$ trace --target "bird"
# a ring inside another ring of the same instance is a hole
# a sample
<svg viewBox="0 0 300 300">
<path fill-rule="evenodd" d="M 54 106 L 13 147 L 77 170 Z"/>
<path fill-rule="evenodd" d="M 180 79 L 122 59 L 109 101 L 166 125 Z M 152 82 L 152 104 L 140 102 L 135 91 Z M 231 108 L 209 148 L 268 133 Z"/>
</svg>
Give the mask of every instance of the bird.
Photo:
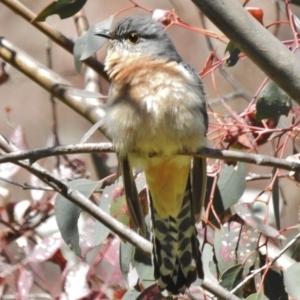
<svg viewBox="0 0 300 300">
<path fill-rule="evenodd" d="M 118 155 L 126 197 L 131 217 L 144 234 L 146 229 L 145 223 L 133 177 L 132 167 L 143 169 L 149 193 L 153 234 L 153 251 L 154 277 L 159 288 L 171 295 L 177 295 L 185 292 L 197 278 L 204 279 L 201 253 L 195 223 L 202 209 L 204 196 L 206 191 L 206 158 L 186 156 L 177 154 L 181 152 L 194 152 L 206 146 L 208 121 L 203 84 L 194 68 L 179 55 L 163 24 L 149 16 L 126 16 L 118 22 L 112 30 L 98 29 L 94 34 L 108 39 L 107 52 L 104 65 L 111 82 L 106 105 L 106 113 L 102 120 L 101 126 L 111 140 Z"/>
</svg>

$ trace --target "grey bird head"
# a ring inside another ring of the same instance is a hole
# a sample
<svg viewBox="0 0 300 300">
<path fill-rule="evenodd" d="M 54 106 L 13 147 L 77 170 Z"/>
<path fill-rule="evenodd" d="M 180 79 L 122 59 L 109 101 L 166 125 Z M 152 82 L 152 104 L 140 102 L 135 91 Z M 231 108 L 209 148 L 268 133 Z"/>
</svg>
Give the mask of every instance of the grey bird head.
<svg viewBox="0 0 300 300">
<path fill-rule="evenodd" d="M 99 30 L 95 34 L 109 39 L 108 50 L 118 51 L 120 54 L 127 53 L 146 54 L 154 58 L 165 59 L 171 61 L 181 62 L 182 60 L 178 54 L 170 38 L 164 29 L 164 26 L 160 23 L 147 16 L 135 16 L 131 17 L 127 17 L 119 21 L 112 31 L 104 30 Z"/>
</svg>

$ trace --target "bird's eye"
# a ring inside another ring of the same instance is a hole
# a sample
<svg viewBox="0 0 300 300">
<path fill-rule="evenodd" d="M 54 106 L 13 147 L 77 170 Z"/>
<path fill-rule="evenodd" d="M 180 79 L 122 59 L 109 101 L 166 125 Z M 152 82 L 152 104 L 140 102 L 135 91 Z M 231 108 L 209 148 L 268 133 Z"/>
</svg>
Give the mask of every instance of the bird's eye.
<svg viewBox="0 0 300 300">
<path fill-rule="evenodd" d="M 130 33 L 127 37 L 127 41 L 132 44 L 136 44 L 139 43 L 140 39 L 139 35 L 136 33 Z"/>
</svg>

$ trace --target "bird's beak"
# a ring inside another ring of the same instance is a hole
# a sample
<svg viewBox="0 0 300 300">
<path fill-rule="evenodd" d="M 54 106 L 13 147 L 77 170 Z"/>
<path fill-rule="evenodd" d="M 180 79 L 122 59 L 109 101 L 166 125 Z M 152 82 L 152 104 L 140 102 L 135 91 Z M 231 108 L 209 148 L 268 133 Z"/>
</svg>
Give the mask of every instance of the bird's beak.
<svg viewBox="0 0 300 300">
<path fill-rule="evenodd" d="M 114 39 L 116 38 L 112 32 L 108 30 L 104 29 L 100 29 L 98 30 L 94 33 L 95 35 L 103 37 L 109 39 Z"/>
</svg>

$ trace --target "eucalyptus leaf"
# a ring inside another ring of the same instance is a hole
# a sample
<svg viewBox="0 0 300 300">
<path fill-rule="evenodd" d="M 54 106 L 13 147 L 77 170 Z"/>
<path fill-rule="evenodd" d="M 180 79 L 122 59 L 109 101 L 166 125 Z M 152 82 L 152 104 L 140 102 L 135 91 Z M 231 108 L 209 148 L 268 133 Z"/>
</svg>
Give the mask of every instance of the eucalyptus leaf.
<svg viewBox="0 0 300 300">
<path fill-rule="evenodd" d="M 48 16 L 56 14 L 62 19 L 64 19 L 72 16 L 75 14 L 86 4 L 87 0 L 58 0 L 51 3 L 47 6 L 37 15 L 33 21 L 34 22 L 41 22 L 45 21 Z"/>
<path fill-rule="evenodd" d="M 283 115 L 287 116 L 292 107 L 292 101 L 290 97 L 275 83 L 272 81 L 265 86 L 259 94 L 257 99 L 256 106 L 257 111 L 256 114 L 256 118 L 259 122 L 264 119 L 272 119 L 277 122 L 278 122 L 280 116 Z"/>
<path fill-rule="evenodd" d="M 75 45 L 73 49 L 73 54 L 75 67 L 77 72 L 80 72 L 81 66 L 81 61 L 86 59 L 92 55 L 101 48 L 104 44 L 106 40 L 104 37 L 98 36 L 96 34 L 100 29 L 104 29 L 109 30 L 111 27 L 114 17 L 112 14 L 109 18 L 101 22 L 97 23 L 93 25 L 84 33 L 76 40 Z"/>
<path fill-rule="evenodd" d="M 59 194 L 58 194 L 55 201 L 55 216 L 57 224 L 63 239 L 70 248 L 70 249 L 76 253 L 76 255 L 81 256 L 81 250 L 79 246 L 79 234 L 77 222 L 81 211 L 81 208 L 76 205 L 66 198 Z M 77 190 L 81 193 L 87 197 L 91 197 L 90 196 L 96 188 L 98 188 L 101 183 L 92 181 L 85 179 L 78 179 L 68 183 L 68 186 Z"/>
</svg>

